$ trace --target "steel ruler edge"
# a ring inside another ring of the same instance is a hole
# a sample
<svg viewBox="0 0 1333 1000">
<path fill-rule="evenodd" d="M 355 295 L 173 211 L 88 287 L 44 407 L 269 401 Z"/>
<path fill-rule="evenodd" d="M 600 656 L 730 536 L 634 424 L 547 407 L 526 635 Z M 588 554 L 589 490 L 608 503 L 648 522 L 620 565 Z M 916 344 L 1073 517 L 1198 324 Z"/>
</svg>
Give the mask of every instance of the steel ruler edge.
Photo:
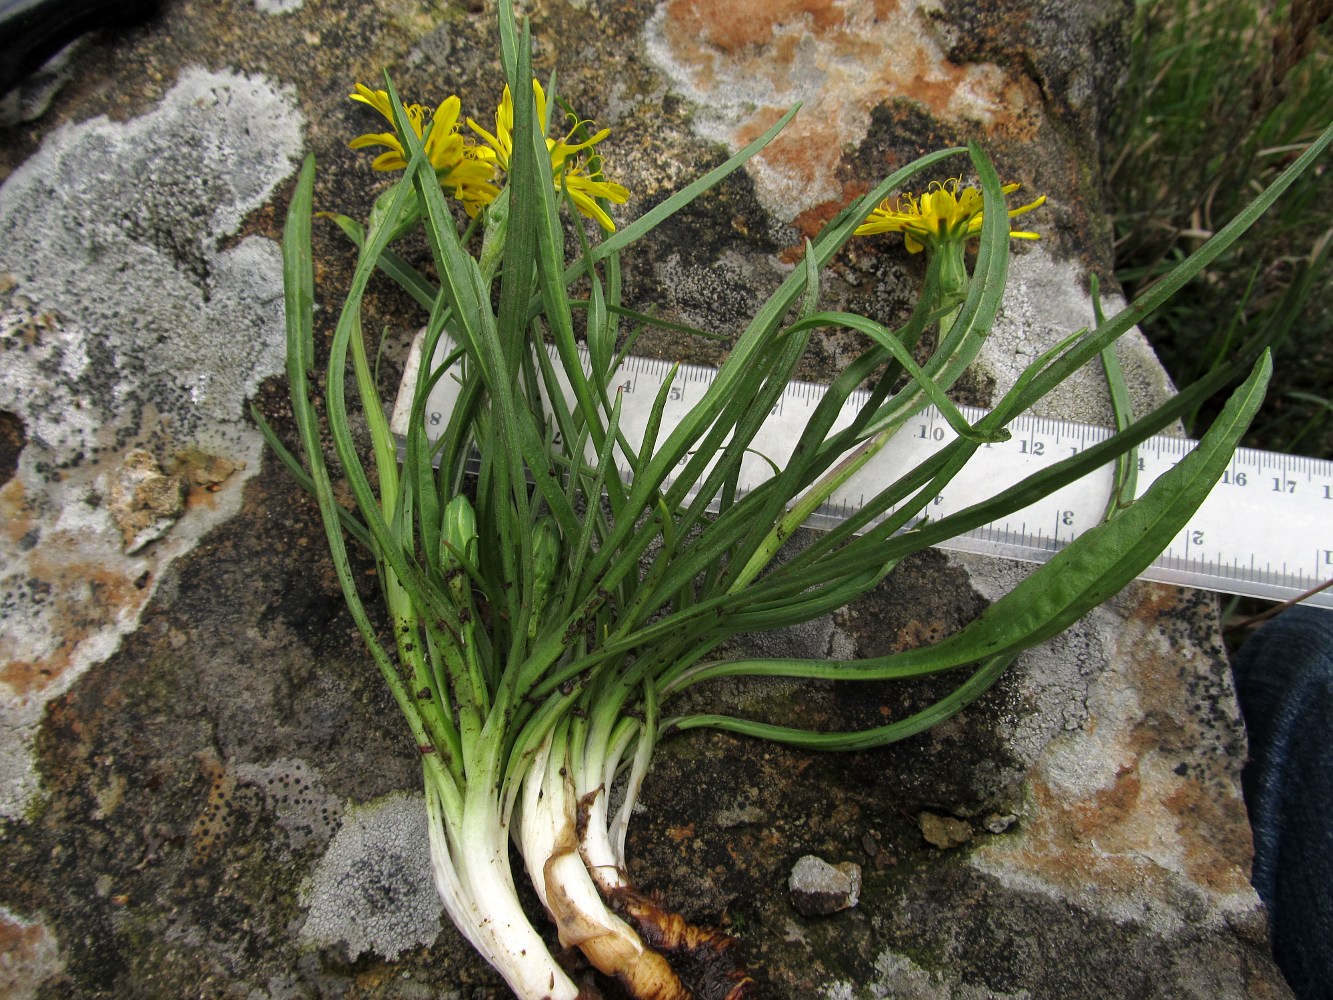
<svg viewBox="0 0 1333 1000">
<path fill-rule="evenodd" d="M 1280 601 L 1293 599 L 1333 577 L 1333 461 L 1241 448 L 1197 513 L 1139 579 Z M 1107 428 L 1024 413 L 1009 424 L 1009 441 L 984 445 L 944 492 L 931 500 L 926 513 L 934 521 L 994 495 L 1023 478 L 1111 436 Z M 1101 519 L 1112 484 L 1110 464 L 1023 510 L 937 545 L 940 549 L 1042 563 Z M 825 503 L 808 524 L 831 528 L 859 509 L 865 500 L 954 439 L 956 433 L 932 406 L 911 419 L 887 446 Z M 825 385 L 794 381 L 785 389 L 742 466 L 741 487 L 749 490 L 773 474 L 768 460 L 780 465 L 789 457 L 805 421 L 826 392 Z M 621 431 L 632 445 L 640 443 L 654 399 L 674 364 L 630 355 L 615 375 L 622 397 Z M 670 391 L 658 439 L 663 441 L 716 376 L 714 368 L 681 363 Z M 1138 446 L 1138 495 L 1194 447 L 1195 441 L 1159 434 Z M 405 436 L 419 367 L 422 339 L 419 333 L 412 345 L 390 420 L 399 441 Z M 457 397 L 457 382 L 447 375 L 436 382 L 425 411 L 429 438 L 433 426 L 443 429 Z M 858 392 L 848 399 L 836 428 L 849 422 L 866 395 Z M 1332 588 L 1307 598 L 1305 603 L 1333 609 Z M 973 424 L 987 411 L 960 406 Z M 436 349 L 439 360 L 450 344 Z"/>
</svg>

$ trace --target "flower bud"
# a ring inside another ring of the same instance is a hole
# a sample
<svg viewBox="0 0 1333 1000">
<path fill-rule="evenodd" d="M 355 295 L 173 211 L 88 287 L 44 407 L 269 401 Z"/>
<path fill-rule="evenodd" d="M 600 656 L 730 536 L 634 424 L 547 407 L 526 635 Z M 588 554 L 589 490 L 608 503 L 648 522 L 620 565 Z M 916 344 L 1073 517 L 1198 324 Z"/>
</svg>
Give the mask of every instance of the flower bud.
<svg viewBox="0 0 1333 1000">
<path fill-rule="evenodd" d="M 468 583 L 459 556 L 470 557 L 476 550 L 477 530 L 475 513 L 468 498 L 463 495 L 455 495 L 445 508 L 442 526 L 441 567 L 455 602 L 461 604 L 467 594 Z"/>
</svg>

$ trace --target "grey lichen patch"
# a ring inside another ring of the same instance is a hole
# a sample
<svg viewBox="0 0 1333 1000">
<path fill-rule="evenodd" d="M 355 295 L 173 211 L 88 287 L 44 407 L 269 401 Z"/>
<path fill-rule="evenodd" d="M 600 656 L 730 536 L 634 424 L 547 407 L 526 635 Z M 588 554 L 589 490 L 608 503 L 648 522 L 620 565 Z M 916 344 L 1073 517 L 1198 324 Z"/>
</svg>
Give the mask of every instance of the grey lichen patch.
<svg viewBox="0 0 1333 1000">
<path fill-rule="evenodd" d="M 288 95 L 260 79 L 195 70 L 185 73 L 156 110 L 122 125 L 99 119 L 60 129 L 0 189 L 0 267 L 16 275 L 27 298 L 89 329 L 92 340 L 64 353 L 68 378 L 77 378 L 83 405 L 173 424 L 173 435 L 236 440 L 239 407 L 261 379 L 279 366 L 282 340 L 272 322 L 282 314 L 278 249 L 271 241 L 249 238 L 226 250 L 220 245 L 292 170 L 301 147 L 301 120 Z M 157 428 L 128 427 L 129 434 Z"/>
<path fill-rule="evenodd" d="M 879 955 L 875 962 L 875 980 L 858 986 L 845 981 L 832 984 L 824 994 L 824 1000 L 879 1000 L 891 997 L 897 1000 L 1029 1000 L 1031 995 L 1026 989 L 1011 994 L 960 982 L 923 968 L 908 957 L 886 950 Z"/>
<path fill-rule="evenodd" d="M 1014 767 L 1006 777 L 1011 784 L 1022 778 L 1046 750 L 1052 740 L 1062 733 L 1077 730 L 1088 721 L 1088 688 L 1112 654 L 1124 625 L 1124 618 L 1114 605 L 1096 608 L 1058 636 L 1023 653 L 1011 670 L 1024 710 L 997 722 L 1014 758 Z M 1035 569 L 1035 565 L 1008 560 L 950 552 L 948 562 L 965 570 L 972 586 L 990 602 L 1001 599 Z"/>
<path fill-rule="evenodd" d="M 318 775 L 300 759 L 279 759 L 265 765 L 246 763 L 224 765 L 212 750 L 199 754 L 200 769 L 209 783 L 209 789 L 191 830 L 189 841 L 192 859 L 197 864 L 204 864 L 232 836 L 237 816 L 244 812 L 248 802 L 258 806 L 260 801 L 286 835 L 291 848 L 298 850 L 310 844 L 320 847 L 328 844 L 341 822 L 343 810 L 341 800 L 325 791 Z"/>
<path fill-rule="evenodd" d="M 714 260 L 702 262 L 686 259 L 678 252 L 654 263 L 654 275 L 672 312 L 680 321 L 717 334 L 731 336 L 739 333 L 753 315 L 760 301 L 758 290 L 775 286 L 782 276 L 770 261 L 746 259 L 738 253 L 727 251 Z"/>
<path fill-rule="evenodd" d="M 309 914 L 299 934 L 303 943 L 316 947 L 344 945 L 352 961 L 368 950 L 391 960 L 411 949 L 432 943 L 439 933 L 442 906 L 432 881 L 426 811 L 422 796 L 399 793 L 366 805 L 350 807 L 336 836 L 316 868 L 303 900 Z"/>
<path fill-rule="evenodd" d="M 343 808 L 340 800 L 326 791 L 317 773 L 302 760 L 291 758 L 282 758 L 265 765 L 251 764 L 237 765 L 233 770 L 238 780 L 256 787 L 264 797 L 266 806 L 273 814 L 278 824 L 287 834 L 292 847 L 299 849 L 309 844 L 324 845 L 334 836 L 342 820 Z"/>
<path fill-rule="evenodd" d="M 0 567 L 0 735 L 0 816 L 17 816 L 38 788 L 29 747 L 43 708 L 89 667 L 106 659 L 137 622 L 165 567 L 212 527 L 238 510 L 245 475 L 223 475 L 218 468 L 258 470 L 261 439 L 244 419 L 245 401 L 284 364 L 280 251 L 272 241 L 252 236 L 225 248 L 224 242 L 291 172 L 301 147 L 302 122 L 289 94 L 260 78 L 190 69 L 152 112 L 122 124 L 99 118 L 60 129 L 0 187 L 0 328 L 0 408 L 18 418 L 26 438 L 14 474 L 0 489 Z M 168 468 L 153 497 L 124 497 L 123 470 L 136 448 L 164 467 L 181 455 L 208 456 L 206 481 L 182 473 L 189 490 L 178 517 L 171 499 L 176 473 Z M 136 506 L 144 526 L 126 522 Z"/>
</svg>

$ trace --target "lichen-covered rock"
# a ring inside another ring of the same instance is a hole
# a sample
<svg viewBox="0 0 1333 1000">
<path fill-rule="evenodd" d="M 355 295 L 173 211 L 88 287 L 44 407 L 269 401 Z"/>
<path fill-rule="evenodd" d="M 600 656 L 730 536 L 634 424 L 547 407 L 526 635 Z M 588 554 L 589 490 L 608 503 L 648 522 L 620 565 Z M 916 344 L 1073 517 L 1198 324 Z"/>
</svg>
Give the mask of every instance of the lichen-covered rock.
<svg viewBox="0 0 1333 1000">
<path fill-rule="evenodd" d="M 0 154 L 0 566 L 0 983 L 17 997 L 503 997 L 500 981 L 437 913 L 416 832 L 420 759 L 345 613 L 314 505 L 257 442 L 248 403 L 289 437 L 277 248 L 289 176 L 302 150 L 318 155 L 317 207 L 364 217 L 385 180 L 345 144 L 368 120 L 345 95 L 389 67 L 402 94 L 429 104 L 457 91 L 468 113 L 484 120 L 500 91 L 492 11 L 482 4 L 256 2 L 252 4 L 169 4 L 145 27 L 89 40 L 43 118 L 6 129 Z M 723 923 L 740 937 L 765 997 L 788 998 L 1286 997 L 1246 875 L 1250 846 L 1237 781 L 1244 745 L 1210 597 L 1137 584 L 1062 636 L 1023 657 L 987 696 L 935 731 L 878 751 L 829 757 L 695 731 L 663 744 L 629 835 L 632 876 L 697 919 Z M 606 171 L 633 192 L 619 219 L 640 215 L 801 99 L 796 127 L 758 162 L 667 223 L 624 261 L 628 303 L 728 335 L 799 260 L 804 240 L 849 199 L 923 152 L 977 138 L 1006 178 L 1047 196 L 1039 243 L 1016 248 L 1002 318 L 961 393 L 982 405 L 1007 387 L 1025 361 L 1092 317 L 1086 274 L 1106 274 L 1111 251 L 1097 189 L 1097 133 L 1121 71 L 1126 7 L 1084 0 L 876 1 L 551 0 L 531 6 L 538 73 L 554 71 L 581 113 L 611 128 Z M 840 613 L 788 632 L 743 640 L 765 655 L 873 656 L 948 635 L 1021 577 L 1021 566 L 930 552 L 904 562 L 878 591 Z M 933 686 L 733 683 L 709 696 L 781 720 L 834 729 L 881 723 L 930 698 Z M 889 237 L 853 242 L 823 275 L 824 304 L 894 322 L 913 303 L 923 264 Z M 97 484 L 139 446 L 186 488 L 183 513 L 132 554 Z M 864 863 L 857 906 L 812 919 L 792 908 L 786 875 L 807 854 Z M 382 374 L 391 385 L 421 314 L 378 280 L 366 303 L 386 338 Z M 322 222 L 314 232 L 324 325 L 353 260 L 343 236 Z M 1045 402 L 1050 413 L 1099 421 L 1107 406 L 1095 371 Z M 727 344 L 650 330 L 638 351 L 715 363 Z M 1141 401 L 1169 390 L 1143 340 L 1126 338 L 1120 354 Z M 800 375 L 826 379 L 858 344 L 845 330 L 816 336 Z M 922 840 L 918 816 L 954 817 L 973 837 L 944 852 Z"/>
<path fill-rule="evenodd" d="M 133 630 L 167 567 L 213 526 L 240 509 L 243 474 L 226 489 L 193 487 L 158 467 L 160 458 L 206 449 L 239 469 L 259 467 L 260 437 L 242 413 L 261 380 L 282 371 L 281 263 L 275 242 L 255 236 L 222 246 L 293 168 L 301 120 L 286 94 L 258 79 L 189 69 L 156 108 L 126 124 L 96 119 L 58 129 L 0 188 L 0 358 L 0 407 L 18 419 L 27 439 L 11 477 L 0 488 L 0 507 L 7 529 L 0 537 L 0 587 L 7 624 L 0 636 L 0 676 L 6 696 L 0 704 L 0 817 L 18 817 L 36 790 L 30 747 L 42 706 L 113 652 L 122 635 Z"/>
</svg>

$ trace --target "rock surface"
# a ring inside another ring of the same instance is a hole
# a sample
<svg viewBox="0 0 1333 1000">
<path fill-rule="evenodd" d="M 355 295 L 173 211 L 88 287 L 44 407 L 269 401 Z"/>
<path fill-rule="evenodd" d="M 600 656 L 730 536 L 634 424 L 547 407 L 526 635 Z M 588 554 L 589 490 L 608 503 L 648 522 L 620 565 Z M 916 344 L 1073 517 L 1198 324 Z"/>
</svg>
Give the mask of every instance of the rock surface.
<svg viewBox="0 0 1333 1000">
<path fill-rule="evenodd" d="M 503 997 L 499 982 L 438 913 L 420 857 L 417 755 L 343 608 L 313 504 L 259 445 L 251 402 L 288 438 L 277 244 L 293 169 L 304 150 L 320 158 L 316 205 L 363 218 L 384 181 L 345 145 L 369 120 L 345 95 L 389 66 L 402 93 L 427 102 L 457 91 L 474 117 L 487 115 L 499 89 L 491 12 L 482 5 L 330 0 L 218 5 L 176 0 L 141 29 L 90 39 L 44 117 L 4 130 L 0 156 L 0 938 L 0 991 L 19 998 Z M 1286 997 L 1247 876 L 1250 846 L 1237 780 L 1245 749 L 1211 596 L 1136 584 L 1062 636 L 1025 656 L 981 701 L 933 732 L 881 751 L 823 757 L 718 734 L 692 733 L 663 744 L 630 834 L 633 877 L 695 918 L 722 923 L 741 938 L 765 996 L 780 998 Z M 802 240 L 850 198 L 922 152 L 977 137 L 1005 175 L 1049 196 L 1040 243 L 1017 250 L 1003 317 L 963 394 L 983 405 L 1035 353 L 1091 318 L 1085 275 L 1106 274 L 1110 250 L 1096 186 L 1096 129 L 1114 97 L 1128 6 L 1073 0 L 726 2 L 549 0 L 532 5 L 538 72 L 554 70 L 581 112 L 612 128 L 607 171 L 635 194 L 620 218 L 640 214 L 801 99 L 799 126 L 758 164 L 668 223 L 626 262 L 633 303 L 728 334 L 799 257 Z M 876 593 L 826 620 L 746 642 L 753 652 L 822 656 L 877 655 L 954 631 L 1027 572 L 1015 565 L 929 553 L 904 563 Z M 721 696 L 778 720 L 841 728 L 878 723 L 931 696 L 926 687 L 735 684 Z M 825 304 L 891 320 L 910 306 L 922 263 L 886 237 L 856 242 L 825 274 Z M 109 500 L 117 472 L 142 451 L 184 497 L 182 511 L 151 518 L 156 537 L 129 551 Z M 857 908 L 812 920 L 791 907 L 786 874 L 806 854 L 865 862 Z M 420 318 L 387 283 L 374 284 L 367 306 L 387 333 L 384 376 L 391 381 Z M 331 226 L 315 227 L 323 323 L 352 262 Z M 1050 412 L 1097 421 L 1107 412 L 1096 372 L 1047 402 Z M 1143 341 L 1128 339 L 1121 353 L 1141 400 L 1168 390 Z M 638 350 L 709 363 L 727 348 L 654 332 Z M 815 340 L 802 376 L 828 377 L 853 345 L 845 332 Z M 927 844 L 916 817 L 928 813 L 967 825 L 972 839 L 947 852 Z"/>
</svg>

